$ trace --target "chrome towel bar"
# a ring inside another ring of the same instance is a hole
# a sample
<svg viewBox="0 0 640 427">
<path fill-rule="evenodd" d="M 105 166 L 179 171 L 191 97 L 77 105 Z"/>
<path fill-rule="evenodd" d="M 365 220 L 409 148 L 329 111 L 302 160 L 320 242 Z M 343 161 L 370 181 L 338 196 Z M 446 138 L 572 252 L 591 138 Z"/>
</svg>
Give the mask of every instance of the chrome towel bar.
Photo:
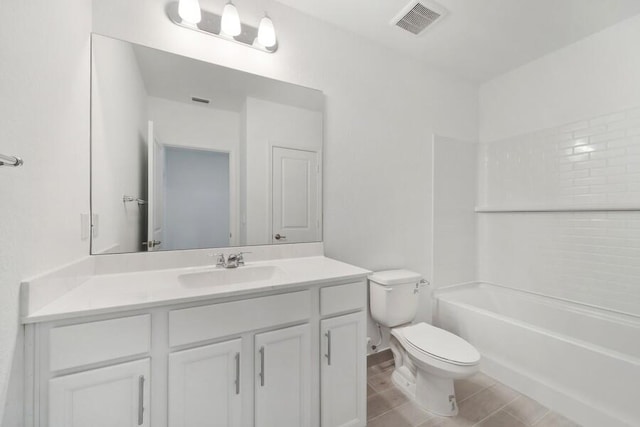
<svg viewBox="0 0 640 427">
<path fill-rule="evenodd" d="M 19 157 L 11 156 L 7 156 L 0 154 L 0 166 L 12 166 L 17 167 L 23 165 L 23 160 Z"/>
</svg>

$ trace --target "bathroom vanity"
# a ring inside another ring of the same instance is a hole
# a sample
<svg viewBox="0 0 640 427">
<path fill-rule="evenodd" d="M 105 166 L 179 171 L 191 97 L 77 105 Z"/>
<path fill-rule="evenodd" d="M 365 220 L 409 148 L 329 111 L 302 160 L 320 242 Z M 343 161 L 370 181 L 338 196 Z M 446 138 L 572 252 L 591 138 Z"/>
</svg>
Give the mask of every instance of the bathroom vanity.
<svg viewBox="0 0 640 427">
<path fill-rule="evenodd" d="M 25 325 L 26 385 L 25 424 L 30 427 L 122 427 L 135 426 L 172 427 L 329 427 L 366 425 L 366 271 L 322 256 L 322 155 L 324 96 L 322 92 L 94 34 L 92 38 L 91 215 L 83 217 L 83 239 L 91 239 L 90 253 L 99 255 L 22 284 L 22 320 Z M 216 268 L 220 251 L 236 253 L 251 250 L 247 264 L 234 269 Z"/>
<path fill-rule="evenodd" d="M 58 284 L 46 288 L 41 280 L 23 283 L 24 322 L 26 327 L 27 425 L 43 427 L 128 426 L 268 426 L 366 426 L 366 271 L 322 256 L 257 261 L 236 269 L 219 269 L 207 266 L 86 275 L 71 286 L 60 285 L 60 277 L 48 279 Z M 58 289 L 60 295 L 41 295 Z"/>
</svg>

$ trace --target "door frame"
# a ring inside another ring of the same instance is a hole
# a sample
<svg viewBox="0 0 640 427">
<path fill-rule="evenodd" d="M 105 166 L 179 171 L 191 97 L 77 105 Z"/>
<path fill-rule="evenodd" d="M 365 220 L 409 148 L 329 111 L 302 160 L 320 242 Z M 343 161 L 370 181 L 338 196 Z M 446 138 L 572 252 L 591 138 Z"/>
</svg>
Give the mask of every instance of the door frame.
<svg viewBox="0 0 640 427">
<path fill-rule="evenodd" d="M 319 239 L 313 242 L 319 242 L 323 241 L 323 168 L 323 153 L 322 148 L 315 150 L 311 148 L 302 148 L 273 141 L 268 141 L 268 147 L 269 151 L 268 156 L 268 189 L 267 212 L 268 225 L 267 228 L 269 234 L 268 239 L 266 244 L 274 244 L 273 239 L 273 179 L 273 152 L 274 148 L 278 148 L 302 151 L 310 152 L 316 154 L 317 165 L 319 169 L 316 175 L 317 193 L 316 199 Z"/>
</svg>

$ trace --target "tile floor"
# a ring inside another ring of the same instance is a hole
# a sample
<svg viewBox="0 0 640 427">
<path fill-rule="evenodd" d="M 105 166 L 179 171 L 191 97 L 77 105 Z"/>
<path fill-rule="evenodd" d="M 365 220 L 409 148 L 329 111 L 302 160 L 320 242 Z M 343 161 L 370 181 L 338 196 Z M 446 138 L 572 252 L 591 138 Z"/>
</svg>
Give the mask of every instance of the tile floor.
<svg viewBox="0 0 640 427">
<path fill-rule="evenodd" d="M 537 402 L 513 390 L 482 373 L 478 373 L 468 379 L 456 381 L 455 388 L 460 413 L 455 417 L 439 417 L 423 410 L 413 403 L 398 389 L 392 384 L 391 375 L 393 368 L 393 360 L 382 360 L 378 359 L 377 363 L 368 368 L 368 427 L 533 427 L 579 427 L 577 424 L 560 415 L 549 410 Z"/>
</svg>

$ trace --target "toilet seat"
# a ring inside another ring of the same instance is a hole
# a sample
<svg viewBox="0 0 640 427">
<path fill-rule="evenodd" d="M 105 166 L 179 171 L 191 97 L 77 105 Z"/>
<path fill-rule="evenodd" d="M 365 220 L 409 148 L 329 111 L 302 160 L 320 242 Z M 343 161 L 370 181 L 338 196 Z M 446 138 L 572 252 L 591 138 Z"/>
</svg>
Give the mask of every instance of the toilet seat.
<svg viewBox="0 0 640 427">
<path fill-rule="evenodd" d="M 421 359 L 425 358 L 433 358 L 446 363 L 463 366 L 468 366 L 477 365 L 480 360 L 480 354 L 473 346 L 463 339 L 447 331 L 423 322 L 400 329 L 402 336 L 407 345 L 407 351 L 414 353 L 413 356 Z"/>
</svg>

